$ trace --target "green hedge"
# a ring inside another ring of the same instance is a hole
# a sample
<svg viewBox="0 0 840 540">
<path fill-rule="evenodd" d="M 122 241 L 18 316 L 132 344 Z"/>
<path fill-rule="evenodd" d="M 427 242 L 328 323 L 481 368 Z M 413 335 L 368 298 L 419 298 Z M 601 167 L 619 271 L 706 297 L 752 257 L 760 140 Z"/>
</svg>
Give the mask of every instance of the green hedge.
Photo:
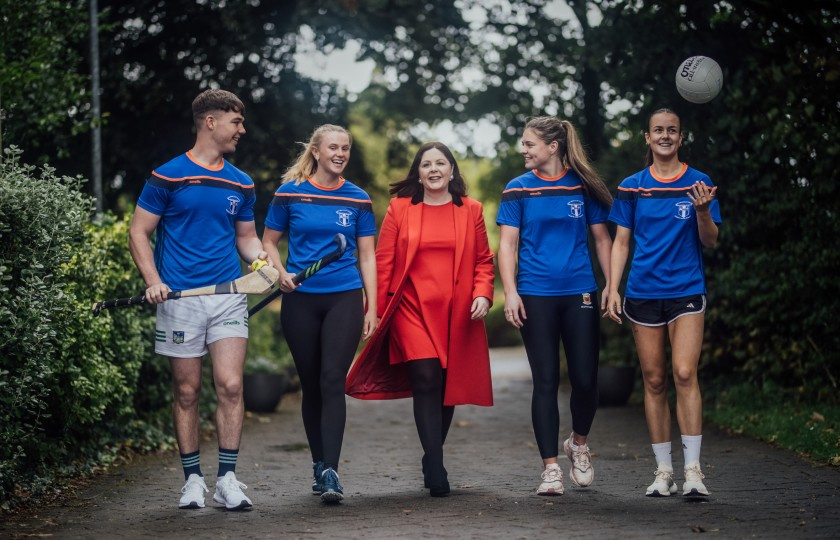
<svg viewBox="0 0 840 540">
<path fill-rule="evenodd" d="M 31 496 L 44 492 L 58 477 L 75 474 L 109 461 L 126 445 L 142 450 L 172 443 L 160 428 L 169 393 L 168 371 L 161 367 L 151 348 L 154 317 L 149 309 L 121 309 L 94 318 L 90 307 L 96 300 L 133 295 L 144 289 L 126 248 L 128 221 L 107 216 L 98 223 L 90 223 L 94 201 L 81 191 L 82 179 L 56 176 L 50 167 L 37 170 L 20 162 L 20 150 L 7 150 L 0 169 L 0 325 L 4 329 L 0 338 L 0 506 L 7 509 Z"/>
</svg>

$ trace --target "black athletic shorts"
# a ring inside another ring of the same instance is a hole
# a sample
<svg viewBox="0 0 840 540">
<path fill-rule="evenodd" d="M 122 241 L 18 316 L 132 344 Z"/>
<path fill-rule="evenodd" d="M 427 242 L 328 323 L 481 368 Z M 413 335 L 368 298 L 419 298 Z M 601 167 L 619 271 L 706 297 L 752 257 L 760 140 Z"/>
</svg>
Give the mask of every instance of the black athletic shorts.
<svg viewBox="0 0 840 540">
<path fill-rule="evenodd" d="M 623 312 L 632 322 L 646 326 L 660 326 L 669 324 L 678 318 L 684 315 L 704 313 L 706 305 L 705 295 L 695 295 L 685 297 L 669 299 L 644 299 L 624 298 Z"/>
</svg>

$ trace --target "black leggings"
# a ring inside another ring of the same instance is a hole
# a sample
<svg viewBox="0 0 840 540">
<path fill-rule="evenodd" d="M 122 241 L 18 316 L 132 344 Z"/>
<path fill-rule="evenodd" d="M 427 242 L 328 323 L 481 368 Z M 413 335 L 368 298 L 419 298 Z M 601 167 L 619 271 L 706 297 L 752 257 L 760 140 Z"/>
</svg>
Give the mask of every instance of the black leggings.
<svg viewBox="0 0 840 540">
<path fill-rule="evenodd" d="M 297 292 L 283 296 L 281 315 L 282 329 L 295 363 L 302 389 L 302 417 L 313 461 L 323 461 L 325 465 L 337 471 L 346 421 L 345 380 L 361 336 L 364 319 L 362 289 L 324 294 L 310 294 Z"/>
<path fill-rule="evenodd" d="M 560 341 L 562 340 L 566 357 L 571 388 L 570 406 L 574 433 L 584 436 L 588 435 L 596 412 L 598 401 L 597 381 L 599 350 L 599 313 L 596 292 L 591 292 L 591 304 L 585 304 L 581 295 L 543 297 L 526 295 L 521 296 L 527 316 L 521 331 L 532 373 L 533 389 L 531 412 L 535 434 L 541 456 L 545 459 L 558 456 L 559 412 L 557 397 L 560 383 Z"/>
<path fill-rule="evenodd" d="M 443 406 L 443 399 L 446 377 L 446 372 L 441 367 L 439 358 L 415 360 L 407 362 L 408 373 L 413 395 L 413 410 L 418 433 L 430 470 L 439 471 L 443 466 L 443 446 L 454 416 L 454 406 Z"/>
</svg>

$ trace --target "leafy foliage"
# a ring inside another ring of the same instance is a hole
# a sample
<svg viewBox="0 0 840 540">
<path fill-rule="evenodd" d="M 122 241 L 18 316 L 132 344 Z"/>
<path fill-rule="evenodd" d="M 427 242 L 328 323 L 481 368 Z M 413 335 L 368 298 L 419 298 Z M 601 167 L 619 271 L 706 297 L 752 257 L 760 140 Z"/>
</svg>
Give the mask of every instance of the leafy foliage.
<svg viewBox="0 0 840 540">
<path fill-rule="evenodd" d="M 46 488 L 55 474 L 77 471 L 110 461 L 121 447 L 138 438 L 138 448 L 154 447 L 169 440 L 159 430 L 142 422 L 133 405 L 141 365 L 149 353 L 153 318 L 146 310 L 117 310 L 95 318 L 90 307 L 103 296 L 126 296 L 141 287 L 126 249 L 128 221 L 108 218 L 100 224 L 89 223 L 93 201 L 80 191 L 81 179 L 56 176 L 48 166 L 39 171 L 20 163 L 20 151 L 8 151 L 0 172 L 0 324 L 5 330 L 0 342 L 0 501 L 6 506 L 14 498 L 25 498 Z"/>
</svg>

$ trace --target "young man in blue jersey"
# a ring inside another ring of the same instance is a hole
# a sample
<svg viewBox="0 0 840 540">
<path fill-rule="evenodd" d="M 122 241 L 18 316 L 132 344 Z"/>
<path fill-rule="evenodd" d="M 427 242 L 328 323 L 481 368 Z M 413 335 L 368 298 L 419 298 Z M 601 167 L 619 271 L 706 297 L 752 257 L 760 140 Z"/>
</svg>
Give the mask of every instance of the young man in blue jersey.
<svg viewBox="0 0 840 540">
<path fill-rule="evenodd" d="M 241 278 L 240 257 L 248 262 L 268 258 L 256 233 L 253 209 L 255 198 L 253 182 L 250 177 L 225 160 L 223 155 L 234 152 L 244 132 L 244 104 L 233 93 L 213 89 L 200 93 L 192 103 L 196 139 L 193 148 L 152 171 L 138 200 L 130 229 L 130 250 L 136 265 L 147 285 L 146 301 L 157 305 L 155 352 L 169 358 L 172 371 L 174 425 L 185 478 L 178 507 L 191 509 L 204 507 L 207 488 L 200 468 L 199 445 L 199 399 L 201 383 L 202 356 L 210 353 L 217 397 L 216 422 L 219 450 L 218 473 L 213 500 L 231 510 L 250 510 L 252 502 L 241 490 L 247 487 L 236 479 L 235 472 L 244 415 L 242 380 L 248 333 L 247 303 L 245 295 L 198 296 L 166 301 L 167 292 L 217 284 Z M 151 241 L 152 232 L 156 234 L 153 252 Z"/>
<path fill-rule="evenodd" d="M 564 494 L 563 477 L 558 460 L 559 412 L 557 400 L 560 382 L 560 342 L 564 348 L 572 390 L 570 398 L 572 432 L 563 443 L 564 452 L 570 461 L 569 477 L 575 486 L 588 487 L 595 478 L 587 439 L 598 405 L 597 385 L 600 318 L 597 286 L 590 257 L 588 234 L 592 233 L 596 255 L 604 275 L 609 279 L 609 259 L 611 240 L 606 224 L 612 196 L 590 163 L 574 127 L 569 121 L 547 116 L 531 119 L 525 126 L 521 142 L 527 172 L 510 181 L 503 193 L 497 219 L 500 230 L 498 265 L 504 291 L 506 320 L 521 331 L 533 378 L 531 413 L 535 436 L 544 466 L 536 493 L 543 496 L 556 496 Z M 605 307 L 603 296 L 599 307 Z"/>
<path fill-rule="evenodd" d="M 676 413 L 682 441 L 684 461 L 683 496 L 709 496 L 700 465 L 702 418 L 702 402 L 698 379 L 698 366 L 702 349 L 706 292 L 703 268 L 702 249 L 716 246 L 721 216 L 714 186 L 708 176 L 679 161 L 678 150 L 683 140 L 679 118 L 672 110 L 660 109 L 651 114 L 645 133 L 647 146 L 647 167 L 622 181 L 609 217 L 617 226 L 611 257 L 611 279 L 607 302 L 610 317 L 620 325 L 622 312 L 631 322 L 644 382 L 645 414 L 657 465 L 654 482 L 647 488 L 646 495 L 654 497 L 669 496 L 677 492 L 671 456 L 671 420 L 667 388 L 666 334 L 671 344 L 671 361 L 676 392 Z M 634 241 L 634 252 L 623 303 L 618 288 L 628 257 L 631 236 Z"/>
</svg>

